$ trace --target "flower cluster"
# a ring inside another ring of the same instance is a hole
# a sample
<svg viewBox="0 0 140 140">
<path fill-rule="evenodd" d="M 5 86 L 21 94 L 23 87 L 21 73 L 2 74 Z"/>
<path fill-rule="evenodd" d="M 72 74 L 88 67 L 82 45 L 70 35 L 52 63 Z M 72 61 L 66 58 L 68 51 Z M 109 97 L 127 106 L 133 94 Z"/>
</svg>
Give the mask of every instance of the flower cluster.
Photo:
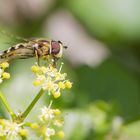
<svg viewBox="0 0 140 140">
<path fill-rule="evenodd" d="M 63 120 L 61 111 L 58 109 L 51 109 L 51 105 L 50 103 L 49 107 L 43 107 L 41 110 L 41 115 L 39 115 L 39 121 L 37 122 L 25 122 L 17 123 L 19 122 L 4 119 L 0 119 L 0 140 L 18 140 L 25 139 L 30 136 L 32 135 L 32 131 L 34 131 L 34 135 L 35 133 L 36 137 L 38 137 L 42 138 L 44 140 L 51 140 L 51 137 L 54 136 L 59 138 L 63 138 L 64 137 L 64 133 L 61 129 L 63 125 Z"/>
<path fill-rule="evenodd" d="M 9 121 L 11 120 L 0 119 L 0 139 L 5 140 L 19 140 L 19 139 L 27 136 L 28 135 L 28 131 L 26 129 L 22 128 L 22 124 L 23 126 L 22 122 L 21 124 L 17 124 L 16 122 Z"/>
<path fill-rule="evenodd" d="M 50 140 L 53 138 L 51 137 L 56 137 L 63 138 L 64 136 L 64 132 L 62 131 L 62 127 L 64 123 L 61 111 L 58 109 L 52 109 L 51 107 L 52 101 L 48 107 L 44 107 L 41 109 L 41 113 L 38 118 L 39 120 L 36 122 L 24 122 L 24 120 L 40 97 L 39 94 L 47 90 L 49 95 L 53 95 L 54 98 L 58 98 L 61 94 L 63 89 L 69 89 L 72 87 L 72 83 L 68 80 L 66 78 L 67 74 L 65 73 L 61 73 L 62 65 L 62 63 L 59 69 L 54 68 L 52 65 L 47 66 L 49 67 L 34 65 L 32 67 L 32 72 L 36 75 L 36 79 L 33 83 L 34 86 L 41 86 L 41 90 L 31 103 L 24 112 L 20 113 L 17 115 L 12 111 L 8 110 L 12 110 L 4 97 L 0 91 L 0 98 L 8 109 L 7 109 L 9 113 L 11 116 L 12 120 L 0 119 L 0 140 L 17 140 L 26 139 L 31 136 L 35 134 L 35 137 L 37 137 L 40 139 L 46 140 Z M 10 74 L 6 72 L 5 73 L 5 69 L 9 67 L 9 63 L 5 62 L 0 64 L 0 83 L 2 83 L 3 79 L 8 79 L 10 78 Z"/>
<path fill-rule="evenodd" d="M 10 78 L 10 74 L 6 72 L 5 73 L 5 69 L 9 67 L 9 63 L 8 62 L 4 62 L 0 64 L 0 83 L 4 82 L 3 81 L 3 79 L 9 79 Z"/>
<path fill-rule="evenodd" d="M 30 124 L 30 128 L 37 130 L 35 131 L 38 132 L 38 135 L 43 137 L 43 139 L 47 140 L 51 140 L 51 137 L 54 136 L 59 136 L 57 137 L 62 138 L 64 137 L 64 133 L 61 129 L 62 126 L 64 122 L 63 121 L 62 114 L 61 116 L 61 111 L 58 109 L 52 109 L 50 108 L 51 104 L 49 107 L 46 107 L 46 106 L 41 109 L 41 115 L 39 117 L 40 123 L 35 123 Z"/>
<path fill-rule="evenodd" d="M 33 73 L 35 73 L 37 77 L 35 81 L 33 83 L 34 86 L 42 86 L 43 91 L 44 90 L 47 90 L 50 96 L 51 93 L 55 98 L 56 98 L 60 97 L 61 93 L 61 90 L 66 88 L 70 89 L 72 87 L 72 83 L 68 80 L 66 80 L 66 78 L 67 74 L 65 73 L 62 74 L 61 71 L 62 67 L 62 63 L 60 67 L 59 69 L 60 70 L 58 70 L 51 65 L 50 65 L 47 67 L 35 65 L 31 68 Z"/>
</svg>

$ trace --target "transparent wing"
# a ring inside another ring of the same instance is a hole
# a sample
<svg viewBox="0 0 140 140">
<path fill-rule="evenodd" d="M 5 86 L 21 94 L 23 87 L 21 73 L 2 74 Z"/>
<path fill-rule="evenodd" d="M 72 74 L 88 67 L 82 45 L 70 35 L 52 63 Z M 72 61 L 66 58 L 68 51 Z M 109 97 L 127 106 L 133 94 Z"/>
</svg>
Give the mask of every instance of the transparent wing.
<svg viewBox="0 0 140 140">
<path fill-rule="evenodd" d="M 19 36 L 14 35 L 4 30 L 1 30 L 0 28 L 0 39 L 1 43 L 5 44 L 9 44 L 10 46 L 10 47 L 21 42 L 27 42 L 30 40 Z"/>
</svg>

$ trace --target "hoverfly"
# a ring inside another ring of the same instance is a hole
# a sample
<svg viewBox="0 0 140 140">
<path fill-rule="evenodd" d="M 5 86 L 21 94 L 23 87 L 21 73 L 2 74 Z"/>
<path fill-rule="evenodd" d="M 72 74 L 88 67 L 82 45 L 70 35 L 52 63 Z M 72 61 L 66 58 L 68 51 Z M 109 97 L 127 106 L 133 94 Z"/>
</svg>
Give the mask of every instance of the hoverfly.
<svg viewBox="0 0 140 140">
<path fill-rule="evenodd" d="M 23 40 L 26 42 L 20 43 L 19 43 L 2 52 L 0 52 L 0 63 L 7 61 L 10 61 L 14 59 L 26 59 L 34 57 L 36 57 L 38 61 L 38 65 L 39 63 L 39 58 L 46 58 L 51 57 L 51 60 L 53 60 L 53 65 L 56 66 L 56 61 L 60 58 L 62 57 L 63 52 L 63 48 L 67 48 L 67 46 L 63 46 L 62 42 L 60 41 L 49 40 L 43 39 L 32 39 L 28 40 Z"/>
</svg>

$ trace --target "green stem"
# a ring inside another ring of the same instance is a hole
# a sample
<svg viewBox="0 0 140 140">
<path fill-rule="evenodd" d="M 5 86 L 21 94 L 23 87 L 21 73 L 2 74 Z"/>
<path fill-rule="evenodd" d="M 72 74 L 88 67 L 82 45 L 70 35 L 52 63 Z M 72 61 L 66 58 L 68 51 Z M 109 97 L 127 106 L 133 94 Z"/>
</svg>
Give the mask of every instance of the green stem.
<svg viewBox="0 0 140 140">
<path fill-rule="evenodd" d="M 16 116 L 15 114 L 8 103 L 6 99 L 0 90 L 0 99 L 9 113 L 13 120 L 17 117 Z"/>
<path fill-rule="evenodd" d="M 39 100 L 42 95 L 43 95 L 44 91 L 41 89 L 39 92 L 30 104 L 27 108 L 23 113 L 22 116 L 23 121 L 24 120 L 30 112 L 35 105 L 38 100 Z"/>
</svg>

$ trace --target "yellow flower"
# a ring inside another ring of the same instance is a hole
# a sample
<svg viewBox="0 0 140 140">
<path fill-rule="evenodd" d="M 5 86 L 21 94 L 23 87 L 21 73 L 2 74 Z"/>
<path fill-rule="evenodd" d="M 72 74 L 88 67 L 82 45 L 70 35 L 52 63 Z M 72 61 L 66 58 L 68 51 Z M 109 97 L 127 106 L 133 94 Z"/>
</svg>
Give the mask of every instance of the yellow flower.
<svg viewBox="0 0 140 140">
<path fill-rule="evenodd" d="M 67 74 L 65 73 L 61 73 L 62 65 L 61 65 L 59 69 L 54 68 L 52 65 L 47 66 L 49 67 L 41 66 L 42 67 L 35 65 L 31 68 L 32 70 L 35 74 L 36 75 L 36 79 L 33 83 L 34 86 L 42 86 L 40 87 L 44 90 L 47 90 L 49 95 L 53 95 L 54 98 L 57 98 L 61 96 L 61 90 L 66 89 L 64 88 L 70 89 L 72 87 L 72 83 L 68 80 L 66 80 L 66 79 Z"/>
<path fill-rule="evenodd" d="M 45 123 L 50 121 L 50 120 L 54 118 L 54 114 L 53 110 L 48 107 L 44 107 L 42 108 L 41 109 L 41 113 L 42 113 L 39 117 L 39 118 L 42 122 L 46 122 Z"/>
<path fill-rule="evenodd" d="M 51 139 L 51 137 L 58 134 L 62 138 L 64 135 L 63 130 L 61 133 L 61 131 L 58 133 L 57 133 L 60 128 L 64 123 L 63 119 L 61 115 L 61 111 L 58 109 L 51 109 L 52 102 L 51 101 L 48 107 L 45 107 L 41 108 L 41 115 L 39 116 L 40 122 L 41 120 L 40 126 L 40 130 L 39 128 L 41 135 L 43 135 L 45 138 L 50 139 Z"/>
</svg>

